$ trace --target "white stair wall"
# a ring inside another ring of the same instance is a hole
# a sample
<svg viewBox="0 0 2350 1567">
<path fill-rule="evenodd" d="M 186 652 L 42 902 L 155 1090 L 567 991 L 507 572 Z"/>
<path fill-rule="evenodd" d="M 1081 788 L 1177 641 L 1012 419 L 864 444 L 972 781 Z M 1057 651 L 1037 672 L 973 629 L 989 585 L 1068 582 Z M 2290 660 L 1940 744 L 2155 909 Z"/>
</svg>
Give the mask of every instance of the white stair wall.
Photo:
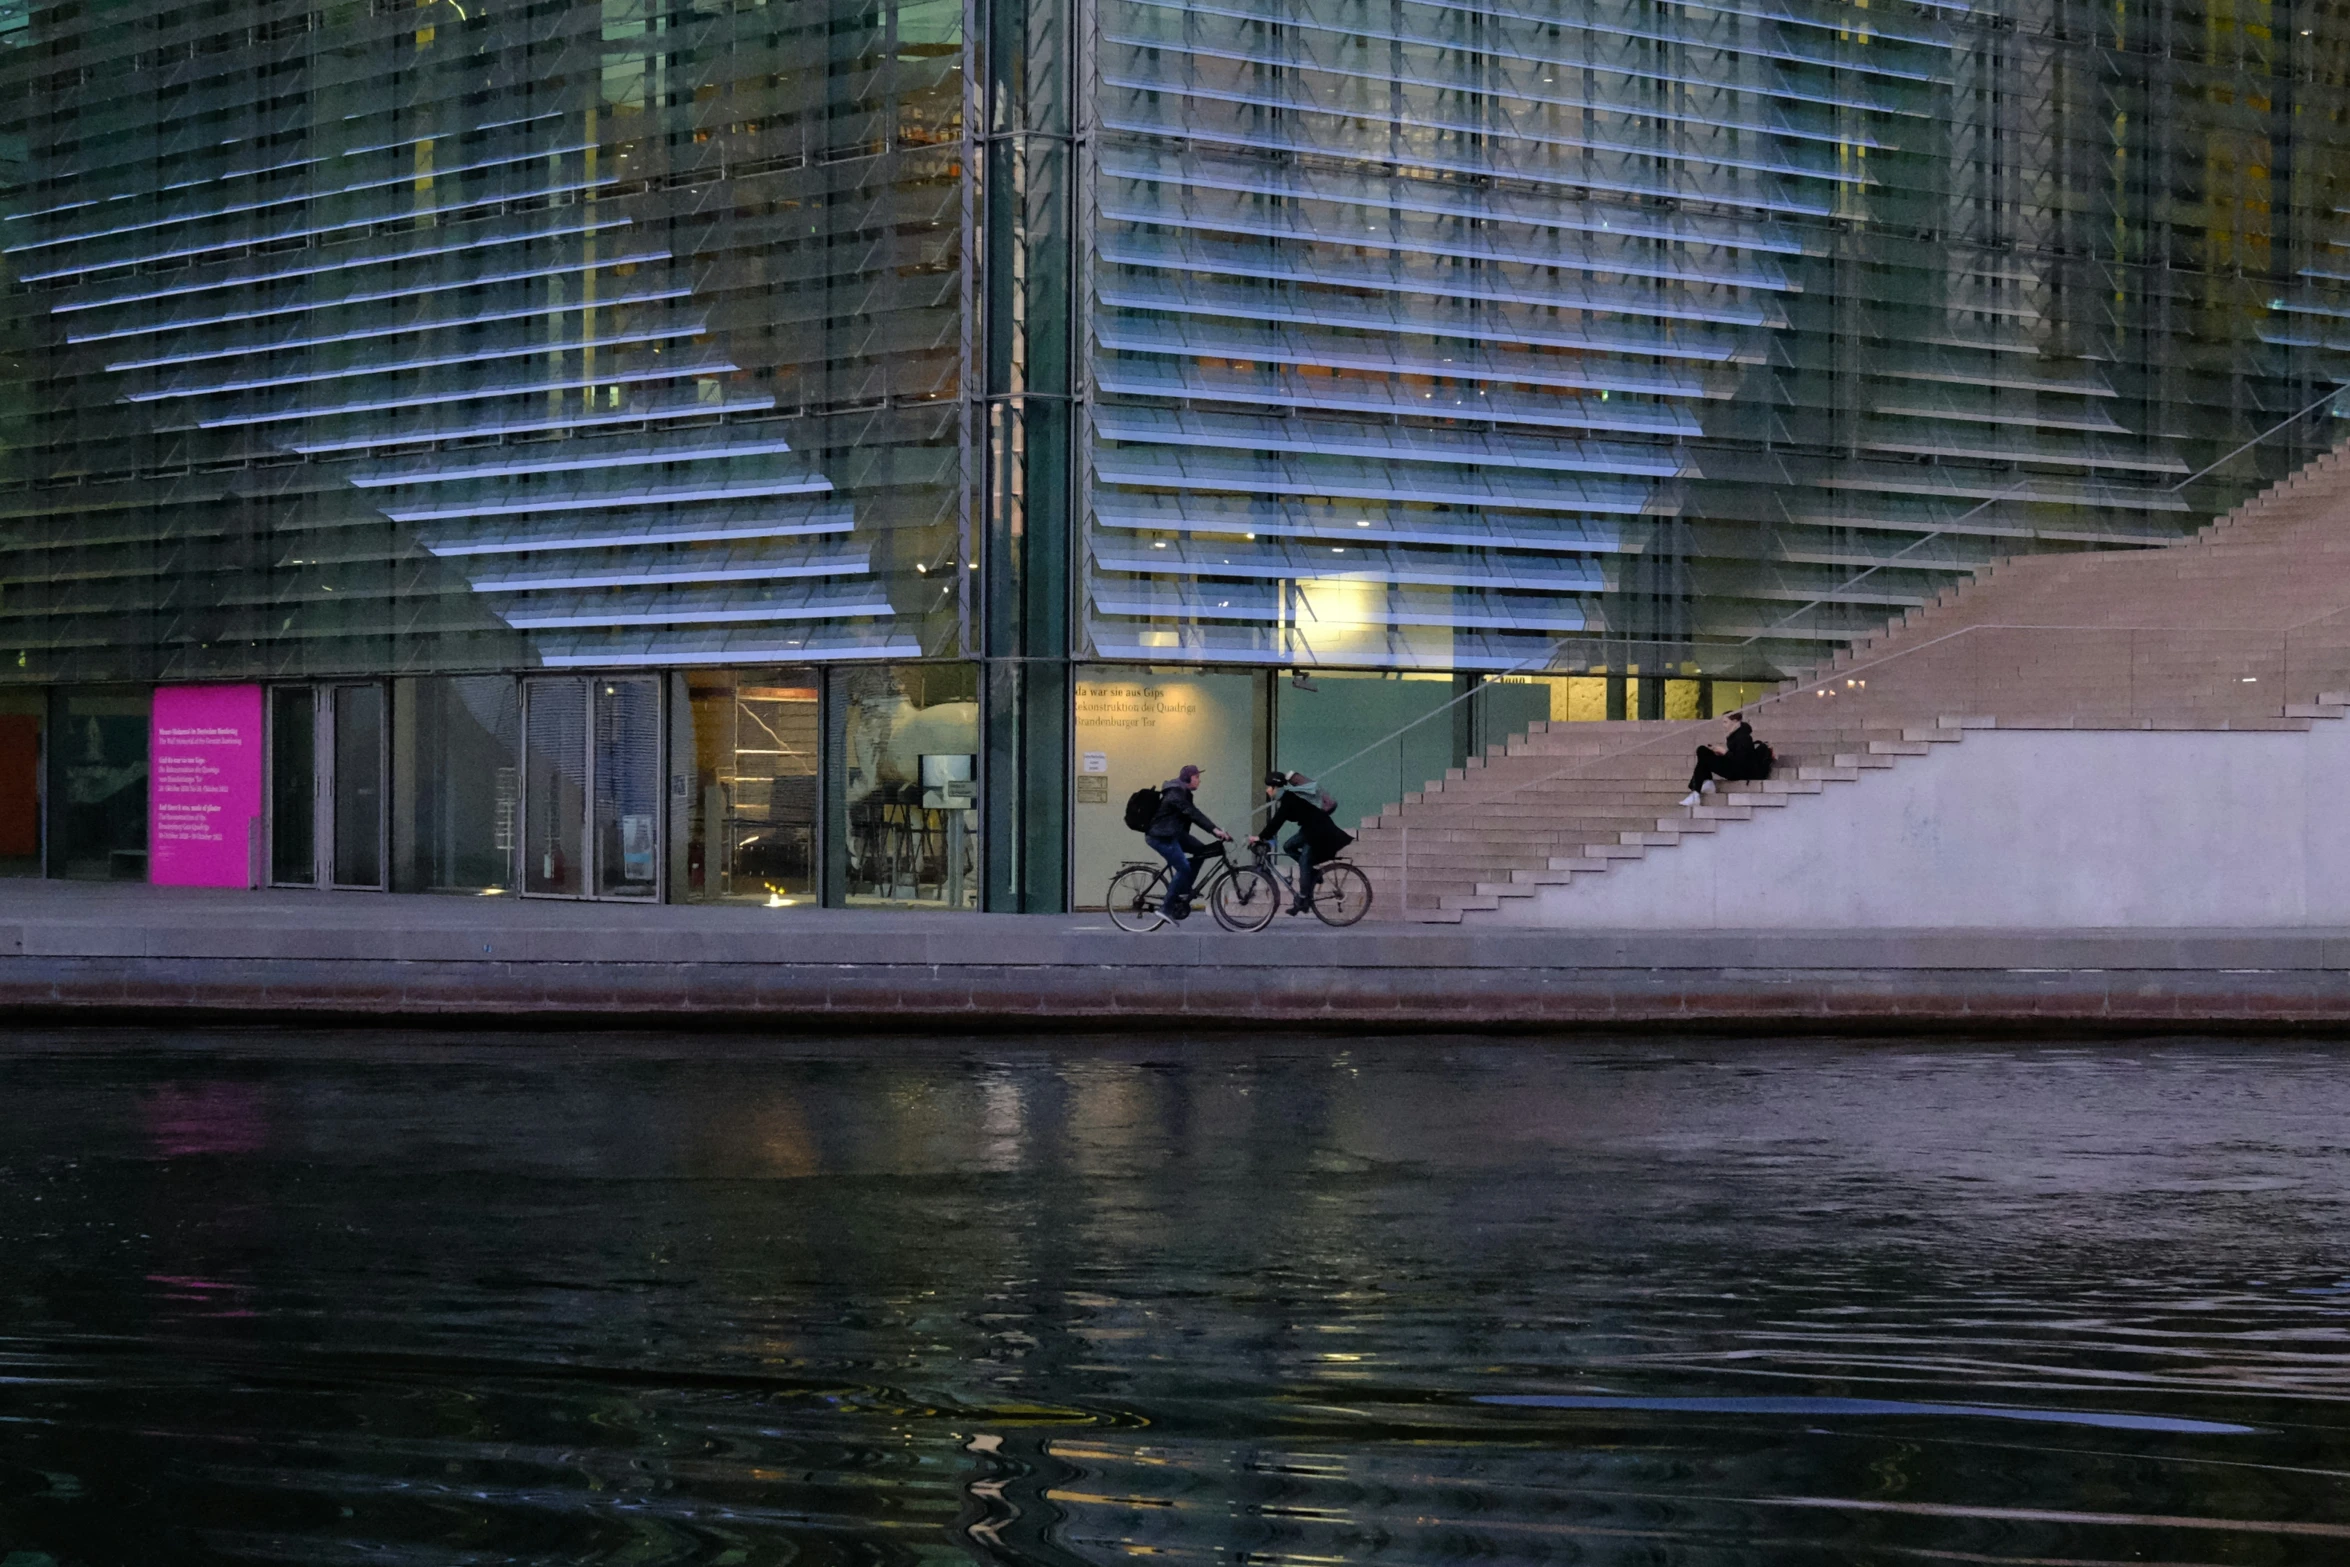
<svg viewBox="0 0 2350 1567">
<path fill-rule="evenodd" d="M 1599 929 L 1854 929 L 1981 927 L 2175 929 L 2350 926 L 2350 812 L 2342 804 L 2350 771 L 2350 725 L 2317 717 L 2305 731 L 1983 730 L 1836 791 L 1835 808 L 1761 811 L 1732 831 L 1694 836 L 1622 873 L 1582 876 L 1466 912 L 1464 924 Z"/>
</svg>

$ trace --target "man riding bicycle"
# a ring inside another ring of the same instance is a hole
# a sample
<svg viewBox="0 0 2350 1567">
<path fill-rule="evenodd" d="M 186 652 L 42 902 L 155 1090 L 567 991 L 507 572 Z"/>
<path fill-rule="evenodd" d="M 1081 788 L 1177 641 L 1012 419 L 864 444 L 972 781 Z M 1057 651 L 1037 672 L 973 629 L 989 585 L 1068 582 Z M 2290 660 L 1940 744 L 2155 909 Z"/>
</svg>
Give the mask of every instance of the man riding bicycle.
<svg viewBox="0 0 2350 1567">
<path fill-rule="evenodd" d="M 1355 839 L 1338 827 L 1322 804 L 1318 788 L 1306 777 L 1274 771 L 1265 776 L 1266 798 L 1276 804 L 1261 836 L 1248 839 L 1250 846 L 1276 838 L 1281 827 L 1294 826 L 1298 831 L 1281 849 L 1296 861 L 1300 871 L 1297 897 L 1286 913 L 1294 916 L 1310 912 L 1317 880 L 1317 865 L 1342 853 Z"/>
<path fill-rule="evenodd" d="M 1145 841 L 1168 862 L 1172 878 L 1160 911 L 1170 920 L 1183 920 L 1191 913 L 1190 899 L 1196 880 L 1209 855 L 1216 852 L 1216 844 L 1192 838 L 1189 829 L 1195 824 L 1227 843 L 1232 835 L 1221 829 L 1199 808 L 1193 795 L 1205 771 L 1197 765 L 1185 765 L 1177 777 L 1162 784 L 1160 805 L 1146 832 Z"/>
</svg>

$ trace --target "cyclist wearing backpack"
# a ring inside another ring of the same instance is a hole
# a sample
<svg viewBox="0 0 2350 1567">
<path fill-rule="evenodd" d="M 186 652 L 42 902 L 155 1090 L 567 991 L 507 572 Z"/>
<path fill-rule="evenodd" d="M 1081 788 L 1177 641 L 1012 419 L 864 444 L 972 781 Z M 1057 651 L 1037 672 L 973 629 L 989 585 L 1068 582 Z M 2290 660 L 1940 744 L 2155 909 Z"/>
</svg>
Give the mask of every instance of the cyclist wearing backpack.
<svg viewBox="0 0 2350 1567">
<path fill-rule="evenodd" d="M 1267 840 L 1274 838 L 1285 824 L 1299 829 L 1282 849 L 1297 862 L 1300 872 L 1297 897 L 1288 911 L 1290 915 L 1309 913 L 1317 880 L 1317 865 L 1342 853 L 1355 839 L 1337 826 L 1330 813 L 1338 807 L 1335 799 L 1304 775 L 1274 771 L 1265 776 L 1266 796 L 1276 806 L 1261 836 Z M 1254 836 L 1248 841 L 1252 846 L 1261 840 Z"/>
<path fill-rule="evenodd" d="M 1221 829 L 1198 807 L 1194 795 L 1204 770 L 1196 765 L 1185 765 L 1176 777 L 1160 786 L 1158 803 L 1144 828 L 1146 842 L 1167 862 L 1172 876 L 1160 911 L 1172 921 L 1189 917 L 1190 895 L 1208 855 L 1216 851 L 1216 844 L 1192 838 L 1189 829 L 1195 824 L 1227 843 L 1232 835 Z M 1146 791 L 1139 791 L 1128 804 L 1127 821 L 1132 826 L 1146 803 Z"/>
</svg>

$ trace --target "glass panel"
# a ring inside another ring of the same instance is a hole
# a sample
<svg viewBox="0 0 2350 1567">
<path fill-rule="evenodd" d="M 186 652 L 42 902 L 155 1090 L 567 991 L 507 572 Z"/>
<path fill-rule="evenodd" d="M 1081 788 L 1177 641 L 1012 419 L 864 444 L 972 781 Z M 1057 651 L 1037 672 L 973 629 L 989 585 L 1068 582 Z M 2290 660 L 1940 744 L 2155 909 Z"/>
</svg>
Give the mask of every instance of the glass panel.
<svg viewBox="0 0 2350 1567">
<path fill-rule="evenodd" d="M 409 683 L 395 707 L 395 810 L 395 884 L 405 890 L 480 892 L 509 890 L 513 887 L 520 799 L 520 686 L 508 676 L 420 679 Z"/>
<path fill-rule="evenodd" d="M 1206 769 L 1196 801 L 1212 819 L 1239 837 L 1246 837 L 1265 763 L 1260 753 L 1258 716 L 1263 674 L 1094 669 L 1075 684 L 1075 770 L 1072 793 L 1072 900 L 1077 907 L 1100 907 L 1107 881 L 1126 860 L 1157 860 L 1139 834 L 1123 825 L 1124 802 L 1137 789 L 1166 781 L 1189 763 Z"/>
<path fill-rule="evenodd" d="M 847 835 L 847 902 L 963 908 L 978 906 L 976 790 L 970 775 L 978 748 L 977 670 L 962 663 L 853 668 L 842 673 L 845 692 L 842 823 Z"/>
<path fill-rule="evenodd" d="M 1450 676 L 1387 676 L 1341 675 L 1317 671 L 1308 687 L 1285 680 L 1277 683 L 1276 766 L 1313 776 L 1340 801 L 1339 820 L 1347 828 L 1444 775 L 1462 761 L 1456 748 L 1456 688 Z"/>
<path fill-rule="evenodd" d="M 314 689 L 305 686 L 270 689 L 270 879 L 275 884 L 314 886 L 317 873 L 315 833 L 317 768 Z"/>
<path fill-rule="evenodd" d="M 66 692 L 58 698 L 52 750 L 52 874 L 81 879 L 145 879 L 150 701 L 148 692 Z"/>
<path fill-rule="evenodd" d="M 532 680 L 527 694 L 523 784 L 525 892 L 573 896 L 583 893 L 584 827 L 586 800 L 586 681 L 574 678 Z"/>
<path fill-rule="evenodd" d="M 1482 681 L 1468 705 L 1472 723 L 1471 754 L 1482 755 L 1527 732 L 1532 723 L 1565 720 L 1570 681 L 1564 677 L 1533 677 L 1505 676 Z"/>
<path fill-rule="evenodd" d="M 44 701 L 38 691 L 0 692 L 0 875 L 35 875 L 40 869 L 41 799 L 39 782 Z"/>
<path fill-rule="evenodd" d="M 658 896 L 658 827 L 662 801 L 659 683 L 649 678 L 621 678 L 595 681 L 595 819 L 597 835 L 597 892 L 600 896 L 650 899 Z"/>
<path fill-rule="evenodd" d="M 697 672 L 688 678 L 695 774 L 684 896 L 697 901 L 736 899 L 795 901 L 815 896 L 815 834 L 817 830 L 819 707 L 816 671 L 804 669 Z"/>
<path fill-rule="evenodd" d="M 334 885 L 352 887 L 382 886 L 384 707 L 383 689 L 377 685 L 335 687 L 334 692 Z"/>
</svg>

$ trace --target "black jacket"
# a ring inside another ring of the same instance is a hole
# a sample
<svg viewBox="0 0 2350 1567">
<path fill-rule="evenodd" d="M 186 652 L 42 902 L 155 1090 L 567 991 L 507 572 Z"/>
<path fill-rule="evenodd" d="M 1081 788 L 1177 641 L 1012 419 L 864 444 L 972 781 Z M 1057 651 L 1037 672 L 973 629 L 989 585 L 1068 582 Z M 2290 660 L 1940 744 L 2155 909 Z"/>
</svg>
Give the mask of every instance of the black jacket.
<svg viewBox="0 0 2350 1567">
<path fill-rule="evenodd" d="M 1163 785 L 1159 809 L 1146 833 L 1147 837 L 1180 840 L 1187 836 L 1187 824 L 1194 824 L 1212 835 L 1218 830 L 1215 823 L 1196 805 L 1194 790 L 1177 781 L 1170 780 Z"/>
<path fill-rule="evenodd" d="M 1741 721 L 1732 731 L 1726 742 L 1725 759 L 1733 763 L 1757 760 L 1758 747 L 1749 723 Z"/>
<path fill-rule="evenodd" d="M 1341 830 L 1317 802 L 1296 789 L 1284 789 L 1278 797 L 1274 811 L 1263 830 L 1262 837 L 1271 838 L 1285 825 L 1295 825 L 1318 858 L 1339 854 L 1354 841 L 1352 836 Z"/>
</svg>

